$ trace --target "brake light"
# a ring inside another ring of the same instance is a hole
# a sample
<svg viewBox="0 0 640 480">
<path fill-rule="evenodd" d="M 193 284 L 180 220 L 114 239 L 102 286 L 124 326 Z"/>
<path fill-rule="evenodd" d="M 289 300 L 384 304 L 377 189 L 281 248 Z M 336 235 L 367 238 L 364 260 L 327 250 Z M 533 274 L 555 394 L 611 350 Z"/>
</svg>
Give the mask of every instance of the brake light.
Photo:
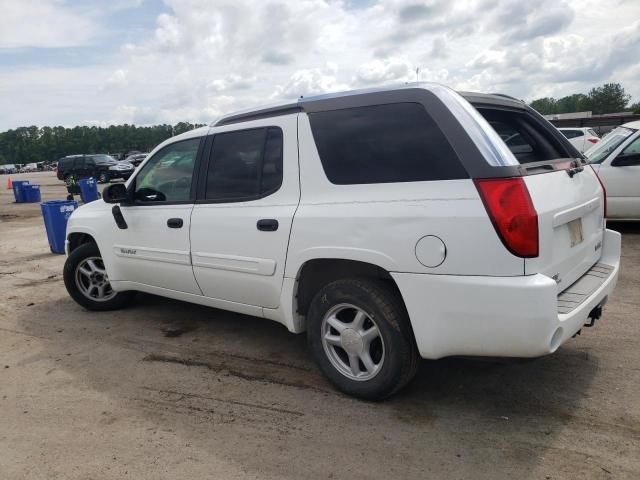
<svg viewBox="0 0 640 480">
<path fill-rule="evenodd" d="M 594 144 L 598 143 L 599 139 L 595 137 L 589 137 L 591 138 L 587 138 L 587 142 L 588 141 L 593 144 Z"/>
<path fill-rule="evenodd" d="M 601 179 L 596 171 L 593 167 L 592 165 L 589 165 L 597 178 L 601 186 L 603 193 L 604 207 L 604 211 L 603 215 L 606 220 L 607 214 L 607 198 L 606 189 Z"/>
<path fill-rule="evenodd" d="M 507 249 L 516 256 L 527 258 L 537 257 L 539 252 L 538 217 L 523 179 L 519 177 L 515 178 L 479 179 L 474 181 L 489 216 L 499 237 Z"/>
</svg>

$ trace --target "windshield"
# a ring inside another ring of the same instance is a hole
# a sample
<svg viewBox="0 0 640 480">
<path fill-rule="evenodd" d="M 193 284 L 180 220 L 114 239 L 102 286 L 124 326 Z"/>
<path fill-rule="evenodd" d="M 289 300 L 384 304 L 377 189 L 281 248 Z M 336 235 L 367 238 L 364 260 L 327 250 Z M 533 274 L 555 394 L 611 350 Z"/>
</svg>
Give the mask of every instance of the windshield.
<svg viewBox="0 0 640 480">
<path fill-rule="evenodd" d="M 612 151 L 616 149 L 631 135 L 637 131 L 635 130 L 624 127 L 618 127 L 603 138 L 600 142 L 590 149 L 585 152 L 586 157 L 590 163 L 602 163 Z"/>
</svg>

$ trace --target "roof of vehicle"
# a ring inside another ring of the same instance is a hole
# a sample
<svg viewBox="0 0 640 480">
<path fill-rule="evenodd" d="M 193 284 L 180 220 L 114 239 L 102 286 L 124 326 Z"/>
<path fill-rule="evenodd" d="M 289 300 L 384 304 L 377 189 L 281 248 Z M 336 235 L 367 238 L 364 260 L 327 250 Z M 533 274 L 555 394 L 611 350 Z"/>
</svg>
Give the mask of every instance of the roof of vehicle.
<svg viewBox="0 0 640 480">
<path fill-rule="evenodd" d="M 219 126 L 251 120 L 307 110 L 312 106 L 317 109 L 324 104 L 330 105 L 334 108 L 341 103 L 347 104 L 349 97 L 367 94 L 383 94 L 394 91 L 417 89 L 430 90 L 436 88 L 448 88 L 440 84 L 429 82 L 415 82 L 404 84 L 353 90 L 319 95 L 308 97 L 301 97 L 294 101 L 284 101 L 279 103 L 247 109 L 227 114 L 222 116 L 210 124 L 211 127 Z M 521 108 L 525 106 L 524 102 L 503 94 L 487 94 L 472 92 L 457 92 L 471 103 L 480 104 L 500 105 L 517 108 Z"/>
<path fill-rule="evenodd" d="M 629 122 L 622 125 L 621 126 L 634 129 L 640 129 L 640 121 L 632 121 L 634 122 Z"/>
</svg>

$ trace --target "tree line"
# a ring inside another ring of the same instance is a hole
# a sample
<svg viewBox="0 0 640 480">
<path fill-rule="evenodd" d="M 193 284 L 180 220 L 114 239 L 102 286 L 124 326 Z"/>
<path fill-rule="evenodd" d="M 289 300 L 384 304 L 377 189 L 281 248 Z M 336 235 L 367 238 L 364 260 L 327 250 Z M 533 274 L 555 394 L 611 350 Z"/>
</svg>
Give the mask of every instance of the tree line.
<svg viewBox="0 0 640 480">
<path fill-rule="evenodd" d="M 147 152 L 160 143 L 170 137 L 203 125 L 181 122 L 175 125 L 138 126 L 126 124 L 106 127 L 86 126 L 79 126 L 68 128 L 60 126 L 52 127 L 21 127 L 0 133 L 0 164 L 11 163 L 22 164 L 36 162 L 53 162 L 66 155 L 77 154 L 103 153 L 122 154 L 132 150 Z"/>
<path fill-rule="evenodd" d="M 132 150 L 148 151 L 169 137 L 185 132 L 201 125 L 181 122 L 175 125 L 138 126 L 126 124 L 106 127 L 80 126 L 69 128 L 60 126 L 52 127 L 21 127 L 0 133 L 0 164 L 11 163 L 51 162 L 67 155 L 83 153 L 125 153 Z M 612 113 L 629 110 L 640 113 L 640 102 L 629 105 L 630 97 L 620 83 L 609 83 L 592 89 L 587 93 L 577 93 L 557 99 L 550 97 L 538 98 L 529 105 L 542 114 L 555 114 L 585 111 L 591 111 L 595 114 Z"/>
<path fill-rule="evenodd" d="M 635 113 L 640 113 L 640 101 L 630 105 L 629 102 L 631 97 L 625 91 L 622 85 L 618 83 L 608 83 L 601 86 L 592 88 L 588 93 L 576 93 L 556 99 L 552 97 L 545 97 L 534 100 L 529 105 L 541 114 L 546 115 L 590 111 L 594 114 L 600 114 L 615 113 L 625 111 L 632 111 Z"/>
</svg>

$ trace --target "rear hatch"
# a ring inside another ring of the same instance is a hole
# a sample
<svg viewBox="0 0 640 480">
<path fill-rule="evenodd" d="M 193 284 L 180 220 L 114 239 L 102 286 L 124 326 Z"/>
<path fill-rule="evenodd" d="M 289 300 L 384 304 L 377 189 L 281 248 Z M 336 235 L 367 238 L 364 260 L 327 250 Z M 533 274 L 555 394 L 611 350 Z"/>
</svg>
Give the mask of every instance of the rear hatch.
<svg viewBox="0 0 640 480">
<path fill-rule="evenodd" d="M 557 281 L 559 292 L 567 288 L 593 266 L 601 256 L 604 227 L 604 193 L 596 174 L 584 161 L 582 156 L 559 131 L 542 117 L 518 101 L 508 102 L 501 97 L 493 104 L 491 100 L 492 96 L 482 96 L 468 99 L 489 124 L 485 128 L 492 128 L 513 155 L 504 165 L 492 167 L 486 177 L 508 177 L 519 176 L 523 178 L 537 216 L 538 228 L 538 254 L 524 259 L 524 273 L 528 275 L 541 273 Z"/>
<path fill-rule="evenodd" d="M 525 259 L 525 274 L 543 273 L 557 281 L 559 292 L 570 286 L 597 262 L 601 255 L 604 230 L 604 200 L 601 186 L 593 170 L 587 166 L 580 172 L 562 170 L 528 176 L 524 179 L 538 217 L 539 241 L 539 257 Z"/>
</svg>

